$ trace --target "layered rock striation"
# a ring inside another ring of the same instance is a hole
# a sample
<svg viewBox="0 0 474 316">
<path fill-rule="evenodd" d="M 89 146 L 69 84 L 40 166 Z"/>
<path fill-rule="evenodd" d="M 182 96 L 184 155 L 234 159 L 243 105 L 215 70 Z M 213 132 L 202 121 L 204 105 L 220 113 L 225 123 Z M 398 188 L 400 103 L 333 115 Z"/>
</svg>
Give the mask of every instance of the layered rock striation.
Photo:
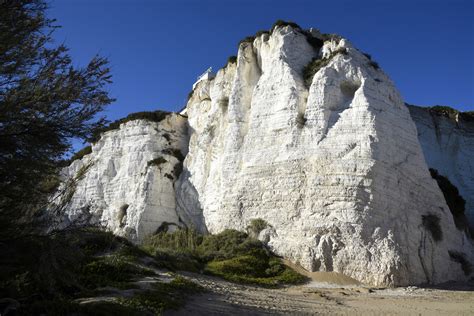
<svg viewBox="0 0 474 316">
<path fill-rule="evenodd" d="M 460 264 L 454 264 L 450 253 L 462 253 L 466 258 L 472 255 L 472 246 L 466 235 L 455 227 L 451 213 L 437 184 L 431 177 L 409 112 L 390 79 L 373 62 L 344 39 L 330 38 L 318 49 L 308 39 L 308 35 L 325 40 L 316 33 L 309 34 L 291 26 L 283 26 L 240 45 L 236 62 L 219 71 L 213 80 L 199 83 L 187 105 L 191 133 L 188 154 L 184 163 L 184 172 L 178 183 L 178 206 L 189 224 L 214 233 L 229 227 L 243 231 L 252 219 L 261 218 L 269 225 L 260 235 L 276 253 L 312 271 L 337 271 L 364 282 L 381 285 L 401 285 L 440 282 L 466 278 Z M 317 70 L 307 86 L 304 75 L 310 67 Z M 442 229 L 442 239 L 433 236 L 432 229 Z"/>
<path fill-rule="evenodd" d="M 138 242 L 148 235 L 154 233 L 163 223 L 178 225 L 179 221 L 176 212 L 174 184 L 181 171 L 181 161 L 187 152 L 187 128 L 186 119 L 179 114 L 169 113 L 158 122 L 142 119 L 129 121 L 120 125 L 115 129 L 103 133 L 98 141 L 92 145 L 92 152 L 81 159 L 76 160 L 67 168 L 63 170 L 63 179 L 76 179 L 73 192 L 66 200 L 67 217 L 63 225 L 84 219 L 91 223 L 101 224 L 116 234 Z"/>
<path fill-rule="evenodd" d="M 212 78 L 198 82 L 186 106 L 187 120 L 178 114 L 170 114 L 160 121 L 133 120 L 120 125 L 118 129 L 106 132 L 92 147 L 93 152 L 64 170 L 65 177 L 75 177 L 79 171 L 83 173 L 68 204 L 68 219 L 73 221 L 87 213 L 116 233 L 137 242 L 166 224 L 193 227 L 204 233 L 216 233 L 228 228 L 245 230 L 253 219 L 263 219 L 267 226 L 258 235 L 275 253 L 313 271 L 336 271 L 370 284 L 391 286 L 463 280 L 470 275 L 469 262 L 474 262 L 473 245 L 467 234 L 457 228 L 443 194 L 427 168 L 432 167 L 449 176 L 468 200 L 468 206 L 472 211 L 472 163 L 466 158 L 472 148 L 472 138 L 457 133 L 458 145 L 443 137 L 455 129 L 449 122 L 441 123 L 432 132 L 433 120 L 415 108 L 411 109 L 416 126 L 394 85 L 373 60 L 340 37 L 323 35 L 316 31 L 304 31 L 294 25 L 277 25 L 272 30 L 240 43 L 236 60 L 232 60 Z M 444 165 L 456 150 L 458 154 L 450 168 Z M 186 156 L 182 172 L 175 172 L 181 168 L 178 152 Z"/>
<path fill-rule="evenodd" d="M 466 202 L 465 209 L 465 213 L 469 220 L 471 228 L 474 228 L 474 120 L 474 113 L 468 115 L 454 111 L 450 113 L 445 111 L 435 111 L 431 108 L 408 105 L 412 118 L 416 125 L 418 133 L 418 138 L 423 150 L 427 165 L 448 178 L 457 188 L 460 194 Z"/>
</svg>

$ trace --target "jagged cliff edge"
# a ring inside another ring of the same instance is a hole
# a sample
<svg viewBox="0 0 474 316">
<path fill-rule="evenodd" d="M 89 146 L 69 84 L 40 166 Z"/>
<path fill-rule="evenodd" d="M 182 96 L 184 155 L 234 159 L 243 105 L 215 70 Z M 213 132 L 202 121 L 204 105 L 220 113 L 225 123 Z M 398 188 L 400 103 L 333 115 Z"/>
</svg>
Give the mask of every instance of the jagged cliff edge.
<svg viewBox="0 0 474 316">
<path fill-rule="evenodd" d="M 474 147 L 472 133 L 458 133 L 459 125 L 438 124 L 433 132 L 429 120 L 422 110 L 411 108 L 411 115 L 390 79 L 365 55 L 356 49 L 345 39 L 302 30 L 294 25 L 283 25 L 240 43 L 236 61 L 228 63 L 212 80 L 203 80 L 197 84 L 186 106 L 187 118 L 173 113 L 159 121 L 133 120 L 120 125 L 119 129 L 107 132 L 92 146 L 92 154 L 74 162 L 64 172 L 65 176 L 73 176 L 87 165 L 87 170 L 77 184 L 69 203 L 69 221 L 89 214 L 92 220 L 101 222 L 114 232 L 139 241 L 165 223 L 177 226 L 192 226 L 204 232 L 214 233 L 229 228 L 244 230 L 252 218 L 261 218 L 269 224 L 259 235 L 274 252 L 299 264 L 308 270 L 337 271 L 363 282 L 378 285 L 401 285 L 463 280 L 469 275 L 458 261 L 473 262 L 472 242 L 466 234 L 457 228 L 442 193 L 428 171 L 428 165 L 449 176 L 467 198 L 467 208 L 472 219 L 473 166 L 467 157 Z M 437 222 L 442 232 L 441 240 L 431 231 L 430 223 Z M 444 139 L 456 133 L 457 145 L 451 148 L 452 142 Z M 180 174 L 180 155 L 187 155 Z"/>
</svg>

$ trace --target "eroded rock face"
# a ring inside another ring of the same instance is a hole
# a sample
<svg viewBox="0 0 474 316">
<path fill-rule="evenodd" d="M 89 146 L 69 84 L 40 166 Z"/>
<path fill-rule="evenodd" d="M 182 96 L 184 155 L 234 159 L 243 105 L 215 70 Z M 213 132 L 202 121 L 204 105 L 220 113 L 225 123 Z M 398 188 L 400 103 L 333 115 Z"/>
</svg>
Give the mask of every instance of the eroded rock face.
<svg viewBox="0 0 474 316">
<path fill-rule="evenodd" d="M 161 122 L 153 122 L 145 120 L 134 120 L 120 125 L 119 129 L 109 131 L 103 134 L 98 142 L 92 145 L 92 153 L 74 162 L 62 171 L 65 178 L 77 177 L 78 173 L 82 173 L 67 207 L 67 221 L 71 222 L 90 214 L 92 222 L 101 223 L 117 235 L 124 236 L 135 242 L 142 240 L 144 236 L 155 232 L 164 222 L 179 225 L 176 209 L 174 183 L 179 175 L 180 163 L 179 159 L 187 153 L 187 127 L 185 118 L 175 113 L 167 115 Z"/>
<path fill-rule="evenodd" d="M 345 40 L 326 41 L 321 50 L 314 49 L 301 32 L 290 27 L 278 27 L 271 35 L 263 34 L 250 43 L 240 44 L 237 62 L 219 71 L 213 80 L 200 82 L 187 106 L 190 130 L 189 152 L 184 163 L 184 170 L 177 186 L 178 213 L 187 224 L 215 233 L 227 228 L 244 230 L 253 218 L 263 218 L 270 226 L 259 234 L 276 253 L 301 265 L 308 270 L 337 271 L 364 282 L 376 285 L 401 285 L 439 282 L 466 279 L 461 266 L 450 258 L 449 252 L 463 253 L 467 260 L 473 260 L 472 245 L 464 233 L 456 229 L 451 214 L 435 181 L 431 178 L 417 136 L 417 131 L 409 112 L 391 81 L 377 66 Z M 316 73 L 308 89 L 303 82 L 303 68 L 318 54 L 331 57 L 330 61 Z M 438 217 L 443 237 L 436 242 L 423 218 L 428 215 Z"/>
<path fill-rule="evenodd" d="M 461 117 L 453 118 L 433 113 L 427 108 L 409 105 L 409 109 L 418 131 L 418 137 L 427 163 L 429 167 L 437 170 L 442 175 L 446 176 L 458 189 L 460 194 L 466 201 L 466 214 L 469 220 L 471 228 L 474 228 L 474 125 L 474 121 L 469 121 Z"/>
<path fill-rule="evenodd" d="M 473 242 L 455 226 L 452 215 L 436 182 L 430 176 L 428 166 L 449 177 L 467 201 L 471 219 L 474 192 L 472 156 L 473 143 L 472 130 L 451 121 L 433 118 L 417 108 L 410 109 L 417 126 L 390 79 L 369 59 L 344 39 L 326 40 L 321 48 L 314 44 L 324 40 L 308 41 L 308 34 L 285 25 L 240 45 L 236 63 L 230 63 L 212 79 L 198 82 L 186 109 L 188 119 L 172 113 L 160 122 L 136 120 L 122 124 L 119 129 L 107 132 L 93 145 L 91 153 L 64 170 L 65 178 L 82 174 L 67 206 L 69 222 L 88 214 L 117 234 L 138 242 L 165 223 L 193 227 L 203 232 L 217 233 L 227 228 L 245 230 L 252 219 L 262 218 L 268 225 L 258 236 L 276 253 L 312 271 L 336 271 L 369 284 L 390 286 L 441 282 L 468 278 L 460 262 L 474 262 Z M 312 80 L 304 80 L 304 70 L 314 57 L 325 58 Z M 183 170 L 178 179 L 180 164 L 178 152 L 186 156 Z"/>
</svg>

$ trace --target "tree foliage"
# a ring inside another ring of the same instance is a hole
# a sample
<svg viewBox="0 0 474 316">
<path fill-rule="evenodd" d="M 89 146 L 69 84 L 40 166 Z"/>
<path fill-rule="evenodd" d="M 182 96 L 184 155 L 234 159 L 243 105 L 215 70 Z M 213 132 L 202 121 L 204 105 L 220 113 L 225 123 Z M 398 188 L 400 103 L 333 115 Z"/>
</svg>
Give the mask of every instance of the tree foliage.
<svg viewBox="0 0 474 316">
<path fill-rule="evenodd" d="M 59 293 L 66 293 L 70 288 L 70 277 L 66 272 L 79 263 L 83 253 L 72 248 L 64 238 L 68 231 L 56 231 L 46 234 L 41 225 L 40 215 L 52 193 L 58 185 L 58 174 L 64 154 L 71 150 L 71 138 L 89 140 L 95 130 L 104 126 L 106 120 L 97 114 L 114 100 L 108 95 L 107 86 L 111 81 L 107 59 L 96 56 L 84 67 L 75 67 L 64 45 L 53 45 L 52 34 L 56 28 L 55 21 L 46 17 L 47 3 L 43 0 L 0 0 L 0 254 L 0 296 L 23 306 L 30 304 L 32 300 L 55 296 Z"/>
<path fill-rule="evenodd" d="M 109 97 L 106 87 L 111 82 L 111 78 L 107 60 L 96 55 L 85 67 L 74 67 L 65 45 L 55 46 L 52 40 L 52 33 L 57 28 L 55 21 L 46 17 L 47 3 L 42 0 L 0 1 L 0 193 L 0 215 L 4 220 L 0 220 L 1 230 L 6 230 L 5 218 L 22 217 L 29 214 L 46 200 L 48 191 L 54 187 L 54 176 L 57 172 L 64 153 L 71 149 L 71 138 L 88 139 L 96 129 L 104 125 L 105 119 L 96 115 L 114 100 Z"/>
</svg>

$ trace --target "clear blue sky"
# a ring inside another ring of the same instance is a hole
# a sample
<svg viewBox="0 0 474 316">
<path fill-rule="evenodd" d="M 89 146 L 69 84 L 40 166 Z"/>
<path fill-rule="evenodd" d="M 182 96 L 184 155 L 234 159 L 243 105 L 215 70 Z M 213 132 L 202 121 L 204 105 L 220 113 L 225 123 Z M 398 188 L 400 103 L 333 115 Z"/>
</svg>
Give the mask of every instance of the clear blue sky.
<svg viewBox="0 0 474 316">
<path fill-rule="evenodd" d="M 304 28 L 315 27 L 326 33 L 337 33 L 346 37 L 358 48 L 371 54 L 395 83 L 406 102 L 421 105 L 449 105 L 461 110 L 474 110 L 474 0 L 426 1 L 421 0 L 405 1 L 305 1 L 289 0 L 285 1 L 209 0 L 194 1 L 112 0 L 52 0 L 49 15 L 57 19 L 62 28 L 56 32 L 55 37 L 58 42 L 64 42 L 70 49 L 75 63 L 82 66 L 96 53 L 108 57 L 111 63 L 114 83 L 110 87 L 111 95 L 118 100 L 108 108 L 107 115 L 111 120 L 125 116 L 132 112 L 159 109 L 175 111 L 182 107 L 196 77 L 210 66 L 217 70 L 225 64 L 228 56 L 236 54 L 239 40 L 262 29 L 269 29 L 276 19 L 293 20 Z"/>
</svg>

